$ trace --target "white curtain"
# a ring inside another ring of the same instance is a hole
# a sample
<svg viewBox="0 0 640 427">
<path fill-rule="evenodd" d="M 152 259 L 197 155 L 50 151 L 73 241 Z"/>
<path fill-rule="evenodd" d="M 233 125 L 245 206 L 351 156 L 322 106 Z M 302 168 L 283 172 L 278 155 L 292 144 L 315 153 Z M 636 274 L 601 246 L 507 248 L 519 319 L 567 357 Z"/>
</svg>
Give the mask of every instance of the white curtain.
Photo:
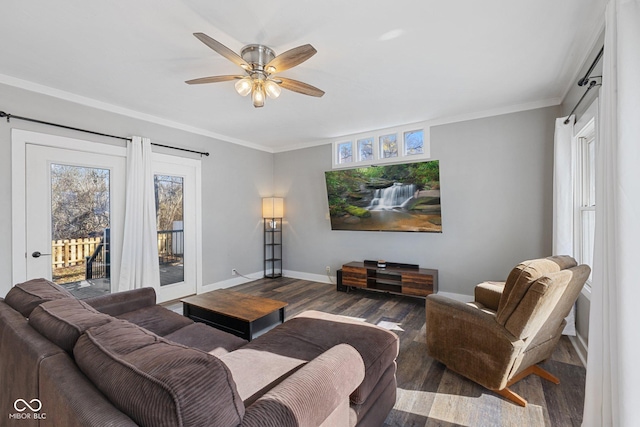
<svg viewBox="0 0 640 427">
<path fill-rule="evenodd" d="M 573 148 L 574 116 L 570 116 L 568 124 L 564 123 L 567 118 L 556 118 L 554 149 L 553 201 L 553 245 L 552 249 L 554 255 L 573 255 L 573 241 L 574 195 L 574 161 Z"/>
<path fill-rule="evenodd" d="M 133 137 L 127 148 L 127 182 L 123 245 L 119 289 L 121 291 L 148 286 L 160 286 L 159 272 L 154 183 L 151 144 L 149 138 Z"/>
<path fill-rule="evenodd" d="M 567 255 L 574 256 L 574 176 L 575 172 L 574 161 L 574 116 L 556 119 L 554 143 L 553 205 L 553 244 L 552 249 L 553 255 Z M 573 307 L 566 319 L 567 323 L 563 331 L 564 335 L 575 335 L 575 310 Z"/>
<path fill-rule="evenodd" d="M 596 155 L 596 222 L 592 294 L 589 327 L 589 348 L 583 426 L 589 427 L 638 425 L 637 407 L 640 400 L 640 335 L 638 331 L 640 292 L 640 280 L 636 269 L 640 258 L 640 0 L 610 0 L 606 10 L 605 33 L 605 46 L 603 62 L 603 83 L 600 92 L 600 129 Z"/>
</svg>

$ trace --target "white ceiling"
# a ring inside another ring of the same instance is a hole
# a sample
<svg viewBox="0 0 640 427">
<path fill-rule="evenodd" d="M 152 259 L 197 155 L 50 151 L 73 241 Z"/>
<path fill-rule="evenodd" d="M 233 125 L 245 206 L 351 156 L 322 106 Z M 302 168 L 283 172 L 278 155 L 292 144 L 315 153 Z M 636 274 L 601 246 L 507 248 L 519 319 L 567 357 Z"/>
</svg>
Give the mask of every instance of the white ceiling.
<svg viewBox="0 0 640 427">
<path fill-rule="evenodd" d="M 435 119 L 560 104 L 602 27 L 605 0 L 455 0 L 350 1 L 318 0 L 225 1 L 221 0 L 3 0 L 0 6 L 0 81 L 46 92 L 105 108 L 219 137 L 226 140 L 274 152 L 307 145 L 338 136 Z M 241 69 L 204 45 L 192 35 L 201 31 L 238 53 L 245 44 L 260 43 L 270 46 L 277 54 L 309 42 L 319 52 L 306 62 L 281 74 L 311 84 L 327 92 L 321 99 L 287 91 L 258 110 L 235 92 L 232 82 L 188 86 L 183 81 L 205 76 L 243 73 Z M 0 108 L 11 113 L 11 107 L 0 102 Z"/>
</svg>

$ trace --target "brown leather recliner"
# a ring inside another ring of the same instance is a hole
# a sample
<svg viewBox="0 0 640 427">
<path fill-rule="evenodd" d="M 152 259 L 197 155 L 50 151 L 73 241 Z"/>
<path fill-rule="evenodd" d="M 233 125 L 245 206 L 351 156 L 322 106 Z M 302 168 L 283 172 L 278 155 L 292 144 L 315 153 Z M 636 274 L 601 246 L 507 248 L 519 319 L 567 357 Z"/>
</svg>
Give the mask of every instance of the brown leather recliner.
<svg viewBox="0 0 640 427">
<path fill-rule="evenodd" d="M 467 304 L 435 294 L 429 295 L 426 300 L 427 334 L 428 355 L 444 364 L 450 369 L 522 406 L 526 406 L 526 400 L 509 389 L 511 385 L 529 375 L 534 374 L 558 384 L 557 378 L 537 365 L 551 356 L 566 323 L 564 319 L 569 313 L 590 273 L 589 265 L 578 265 L 573 258 L 568 256 L 554 256 L 548 258 L 524 261 L 513 269 L 505 282 L 485 282 L 475 287 L 475 301 Z"/>
</svg>

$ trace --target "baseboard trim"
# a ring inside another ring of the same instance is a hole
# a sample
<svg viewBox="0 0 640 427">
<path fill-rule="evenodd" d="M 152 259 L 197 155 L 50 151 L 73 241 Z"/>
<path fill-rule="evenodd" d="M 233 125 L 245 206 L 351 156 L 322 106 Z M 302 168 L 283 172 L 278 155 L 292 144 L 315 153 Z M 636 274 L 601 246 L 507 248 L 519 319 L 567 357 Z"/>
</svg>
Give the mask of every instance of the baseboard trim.
<svg viewBox="0 0 640 427">
<path fill-rule="evenodd" d="M 285 277 L 303 280 L 315 281 L 316 282 L 331 284 L 336 284 L 336 276 L 331 276 L 327 275 L 317 274 L 302 272 L 287 270 L 283 270 L 283 276 Z"/>
<path fill-rule="evenodd" d="M 204 285 L 197 289 L 197 294 L 200 294 L 208 292 L 219 289 L 223 289 L 246 283 L 255 280 L 262 278 L 265 274 L 261 271 L 245 275 L 236 277 L 218 282 L 213 283 Z"/>
<path fill-rule="evenodd" d="M 588 347 L 584 339 L 581 335 L 578 334 L 574 336 L 569 336 L 569 339 L 582 363 L 586 369 L 587 365 Z"/>
</svg>

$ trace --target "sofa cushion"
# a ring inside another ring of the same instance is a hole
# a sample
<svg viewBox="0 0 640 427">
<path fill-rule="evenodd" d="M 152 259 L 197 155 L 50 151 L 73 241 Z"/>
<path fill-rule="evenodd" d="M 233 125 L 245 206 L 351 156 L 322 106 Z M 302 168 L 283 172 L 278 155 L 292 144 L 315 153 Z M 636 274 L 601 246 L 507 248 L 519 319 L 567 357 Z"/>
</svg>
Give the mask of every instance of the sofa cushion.
<svg viewBox="0 0 640 427">
<path fill-rule="evenodd" d="M 391 332 L 379 327 L 345 317 L 316 311 L 306 311 L 259 337 L 240 349 L 221 357 L 234 374 L 241 395 L 247 404 L 256 396 L 275 385 L 301 365 L 313 359 L 334 346 L 343 343 L 351 345 L 360 353 L 365 365 L 365 377 L 362 383 L 350 396 L 352 402 L 358 404 L 363 403 L 374 388 L 384 373 L 395 360 L 398 354 L 398 337 Z M 266 365 L 271 367 L 268 371 L 260 368 Z"/>
<path fill-rule="evenodd" d="M 129 321 L 150 331 L 158 335 L 163 336 L 167 335 L 189 325 L 194 324 L 193 320 L 172 311 L 159 305 L 155 305 L 145 307 L 126 313 L 116 316 L 117 318 Z"/>
<path fill-rule="evenodd" d="M 130 290 L 107 294 L 97 296 L 83 299 L 87 303 L 99 311 L 106 314 L 116 317 L 123 314 L 137 310 L 141 308 L 156 305 L 156 294 L 154 289 L 149 287 L 139 288 Z"/>
<path fill-rule="evenodd" d="M 239 426 L 244 414 L 244 406 L 237 393 L 234 381 L 225 365 L 215 356 L 171 342 L 126 321 L 115 320 L 104 325 L 87 330 L 80 338 L 74 348 L 74 356 L 80 369 L 113 404 L 140 425 L 149 427 L 192 426 Z"/>
<path fill-rule="evenodd" d="M 235 350 L 247 344 L 246 340 L 236 336 L 209 326 L 203 323 L 193 323 L 163 337 L 166 339 L 192 348 L 196 348 L 218 357 Z"/>
<path fill-rule="evenodd" d="M 52 282 L 42 278 L 38 278 L 17 284 L 8 292 L 5 298 L 5 302 L 10 306 L 19 312 L 25 317 L 29 317 L 34 308 L 43 303 L 48 301 L 66 298 L 74 298 L 72 294 L 62 287 Z"/>
<path fill-rule="evenodd" d="M 74 298 L 69 299 L 62 299 L 46 302 L 40 305 L 33 310 L 29 318 L 29 324 L 40 333 L 54 343 L 69 353 L 72 353 L 74 345 L 83 332 L 91 327 L 102 325 L 109 322 L 115 318 L 99 312 L 84 302 Z"/>
<path fill-rule="evenodd" d="M 362 356 L 365 366 L 365 377 L 362 383 L 350 396 L 352 402 L 358 404 L 363 403 L 367 398 L 389 366 L 396 360 L 399 350 L 399 339 L 395 334 L 383 328 L 345 317 L 317 311 L 306 311 L 294 318 L 300 320 L 298 325 L 291 325 L 291 330 L 300 335 L 307 340 L 315 340 L 318 345 L 324 347 L 324 351 L 339 343 L 347 343 L 354 347 Z"/>
</svg>

